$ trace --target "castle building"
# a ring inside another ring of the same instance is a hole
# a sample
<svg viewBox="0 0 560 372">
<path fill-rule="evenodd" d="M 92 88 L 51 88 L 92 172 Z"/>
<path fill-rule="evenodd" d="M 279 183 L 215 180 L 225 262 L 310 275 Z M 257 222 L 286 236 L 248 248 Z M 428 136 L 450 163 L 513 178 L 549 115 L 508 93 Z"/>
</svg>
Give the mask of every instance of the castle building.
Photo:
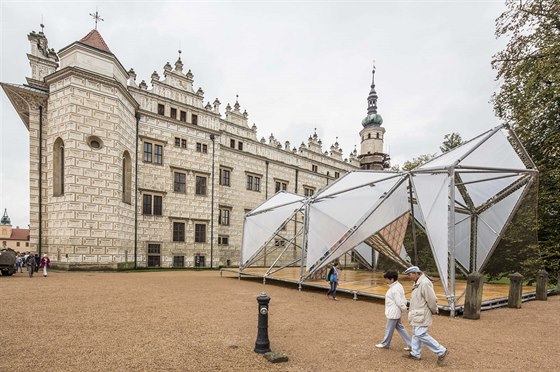
<svg viewBox="0 0 560 372">
<path fill-rule="evenodd" d="M 17 252 L 25 252 L 29 250 L 29 229 L 24 229 L 19 227 L 13 228 L 11 224 L 11 221 L 7 213 L 6 208 L 0 222 L 0 240 L 1 244 L 0 249 L 10 248 Z"/>
<path fill-rule="evenodd" d="M 95 28 L 81 39 L 56 52 L 48 47 L 48 40 L 43 32 L 29 33 L 31 75 L 23 85 L 0 83 L 30 133 L 30 250 L 48 254 L 55 264 L 112 267 L 127 262 L 142 267 L 177 267 L 238 265 L 244 215 L 276 192 L 283 190 L 309 196 L 347 172 L 362 168 L 383 169 L 383 162 L 379 160 L 384 134 L 380 116 L 369 109 L 362 133 L 361 155 L 355 149 L 346 160 L 337 141 L 325 152 L 316 132 L 297 148 L 287 141 L 283 144 L 272 135 L 267 139 L 257 139 L 257 126 L 249 123 L 249 116 L 237 100 L 223 109 L 219 100 L 205 103 L 204 90 L 194 87 L 194 74 L 184 68 L 180 55 L 173 66 L 166 62 L 161 75 L 156 71 L 151 75 L 150 88 L 145 80 L 138 83 L 133 69 L 126 70 Z M 376 106 L 374 84 L 369 99 Z"/>
</svg>

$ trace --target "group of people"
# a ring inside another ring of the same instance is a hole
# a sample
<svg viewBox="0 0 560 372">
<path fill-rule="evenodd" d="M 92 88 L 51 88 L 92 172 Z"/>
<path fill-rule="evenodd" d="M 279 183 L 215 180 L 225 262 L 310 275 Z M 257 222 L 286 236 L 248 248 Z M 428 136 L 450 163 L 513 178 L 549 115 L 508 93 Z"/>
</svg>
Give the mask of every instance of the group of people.
<svg viewBox="0 0 560 372">
<path fill-rule="evenodd" d="M 34 255 L 29 252 L 18 254 L 16 258 L 16 272 L 18 271 L 23 274 L 23 267 L 25 266 L 29 276 L 31 278 L 35 272 L 38 272 L 39 268 L 43 268 L 43 276 L 47 277 L 48 273 L 48 269 L 50 266 L 50 260 L 45 253 L 42 258 L 37 254 Z"/>
<path fill-rule="evenodd" d="M 375 345 L 377 348 L 388 349 L 395 330 L 399 333 L 406 345 L 404 350 L 409 352 L 402 357 L 414 360 L 420 360 L 423 344 L 438 356 L 437 363 L 442 366 L 448 354 L 448 350 L 428 334 L 428 328 L 432 323 L 432 314 L 438 314 L 437 299 L 432 282 L 417 266 L 411 266 L 403 272 L 414 282 L 408 309 L 408 319 L 412 329 L 412 339 L 409 335 L 401 320 L 403 312 L 407 312 L 407 301 L 405 297 L 403 286 L 398 281 L 398 273 L 394 271 L 385 271 L 384 280 L 389 287 L 385 297 L 385 314 L 387 319 L 383 341 Z M 336 291 L 338 284 L 339 272 L 338 263 L 335 262 L 328 272 L 326 279 L 330 284 L 330 288 L 326 295 L 336 301 Z"/>
</svg>

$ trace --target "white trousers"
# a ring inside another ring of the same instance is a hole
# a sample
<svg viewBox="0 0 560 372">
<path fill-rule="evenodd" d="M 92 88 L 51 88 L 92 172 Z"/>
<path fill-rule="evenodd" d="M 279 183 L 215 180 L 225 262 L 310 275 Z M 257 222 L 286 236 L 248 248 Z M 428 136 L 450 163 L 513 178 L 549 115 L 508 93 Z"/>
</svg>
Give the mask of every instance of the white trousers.
<svg viewBox="0 0 560 372">
<path fill-rule="evenodd" d="M 46 264 L 43 268 L 43 275 L 46 276 L 47 276 L 47 268 Z"/>
<path fill-rule="evenodd" d="M 411 354 L 416 357 L 420 358 L 421 356 L 422 346 L 425 345 L 433 352 L 440 356 L 445 353 L 446 349 L 427 333 L 429 327 L 423 326 L 412 326 L 413 334 L 411 344 Z"/>
</svg>

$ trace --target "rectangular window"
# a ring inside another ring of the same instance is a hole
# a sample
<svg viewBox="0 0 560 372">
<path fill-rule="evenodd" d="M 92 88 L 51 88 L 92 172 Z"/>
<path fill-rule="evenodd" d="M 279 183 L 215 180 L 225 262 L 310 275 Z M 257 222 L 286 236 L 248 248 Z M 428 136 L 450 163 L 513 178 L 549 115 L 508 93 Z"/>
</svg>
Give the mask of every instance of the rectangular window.
<svg viewBox="0 0 560 372">
<path fill-rule="evenodd" d="M 183 222 L 174 222 L 173 225 L 173 241 L 176 242 L 184 242 L 185 240 L 185 223 Z"/>
<path fill-rule="evenodd" d="M 194 125 L 198 125 L 198 116 L 194 114 L 192 114 L 192 124 Z"/>
<path fill-rule="evenodd" d="M 143 214 L 146 215 L 151 215 L 152 213 L 152 195 L 146 194 L 144 194 L 143 197 Z"/>
<path fill-rule="evenodd" d="M 276 181 L 275 184 L 275 192 L 277 192 L 283 190 L 287 190 L 287 183 L 285 182 L 280 181 Z"/>
<path fill-rule="evenodd" d="M 149 267 L 160 267 L 161 265 L 161 256 L 160 254 L 161 248 L 160 244 L 148 244 L 147 265 Z"/>
<path fill-rule="evenodd" d="M 207 178 L 202 176 L 196 176 L 196 194 L 199 195 L 206 195 L 206 184 Z"/>
<path fill-rule="evenodd" d="M 152 162 L 152 143 L 146 142 L 144 142 L 144 152 L 143 161 L 146 162 Z"/>
<path fill-rule="evenodd" d="M 196 148 L 196 150 L 197 152 L 206 153 L 208 152 L 208 149 L 207 144 L 197 143 Z"/>
<path fill-rule="evenodd" d="M 228 208 L 220 208 L 219 213 L 219 224 L 222 225 L 229 226 L 230 224 L 230 211 L 232 211 Z"/>
<path fill-rule="evenodd" d="M 187 147 L 187 143 L 186 139 L 182 139 L 181 142 L 181 147 L 186 149 Z"/>
<path fill-rule="evenodd" d="M 196 254 L 194 258 L 194 261 L 195 267 L 205 267 L 205 256 L 200 254 Z"/>
<path fill-rule="evenodd" d="M 257 176 L 247 175 L 247 190 L 250 190 L 259 192 L 260 190 L 260 177 Z"/>
<path fill-rule="evenodd" d="M 225 246 L 229 245 L 229 236 L 221 235 L 219 235 L 218 238 L 218 245 L 225 245 Z"/>
<path fill-rule="evenodd" d="M 235 148 L 235 141 L 234 139 L 230 139 L 230 146 L 231 148 Z"/>
<path fill-rule="evenodd" d="M 170 117 L 174 119 L 177 119 L 177 109 L 175 108 L 171 108 L 170 111 Z"/>
<path fill-rule="evenodd" d="M 315 190 L 313 188 L 305 187 L 304 188 L 304 195 L 307 196 L 311 196 L 313 195 Z"/>
<path fill-rule="evenodd" d="M 239 150 L 243 150 L 243 142 L 239 141 L 238 144 L 238 148 Z"/>
<path fill-rule="evenodd" d="M 249 175 L 247 177 L 247 190 L 252 190 L 253 188 L 253 176 Z"/>
<path fill-rule="evenodd" d="M 19 247 L 20 246 L 20 242 L 16 242 L 16 246 Z"/>
<path fill-rule="evenodd" d="M 186 122 L 186 118 L 187 114 L 186 116 L 187 113 L 184 111 L 180 111 L 180 121 Z"/>
<path fill-rule="evenodd" d="M 174 256 L 173 259 L 173 267 L 176 268 L 183 268 L 185 267 L 185 263 L 184 256 Z"/>
<path fill-rule="evenodd" d="M 175 137 L 175 147 L 180 147 L 181 143 L 181 139 L 177 137 Z"/>
<path fill-rule="evenodd" d="M 220 179 L 219 184 L 223 186 L 230 186 L 230 170 L 224 169 L 220 169 Z"/>
<path fill-rule="evenodd" d="M 164 115 L 165 111 L 165 106 L 162 104 L 158 104 L 158 114 L 160 115 Z"/>
<path fill-rule="evenodd" d="M 205 243 L 206 241 L 206 224 L 195 224 L 195 243 Z"/>
<path fill-rule="evenodd" d="M 318 166 L 316 165 L 312 165 L 312 171 L 316 173 L 318 172 Z"/>
<path fill-rule="evenodd" d="M 25 244 L 26 247 L 29 247 L 29 243 L 27 241 Z"/>
<path fill-rule="evenodd" d="M 260 177 L 254 177 L 254 191 L 255 191 L 259 192 L 260 190 Z"/>
<path fill-rule="evenodd" d="M 186 193 L 186 175 L 185 173 L 175 172 L 174 175 L 174 191 L 180 193 Z"/>
<path fill-rule="evenodd" d="M 153 198 L 153 214 L 161 216 L 162 214 L 162 196 L 154 195 Z"/>
<path fill-rule="evenodd" d="M 157 145 L 157 144 L 153 147 L 155 148 L 154 161 L 155 164 L 163 164 L 163 146 L 161 145 Z"/>
<path fill-rule="evenodd" d="M 340 173 L 339 172 L 335 172 L 335 178 L 339 179 L 338 178 L 340 177 Z"/>
</svg>

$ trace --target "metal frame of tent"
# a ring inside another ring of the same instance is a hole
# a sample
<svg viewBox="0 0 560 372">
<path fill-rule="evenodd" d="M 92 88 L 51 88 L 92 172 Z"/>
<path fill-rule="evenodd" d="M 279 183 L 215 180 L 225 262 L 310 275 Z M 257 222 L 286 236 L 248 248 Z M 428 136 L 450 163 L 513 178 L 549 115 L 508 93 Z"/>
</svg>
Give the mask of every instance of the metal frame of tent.
<svg viewBox="0 0 560 372">
<path fill-rule="evenodd" d="M 285 192 L 279 192 L 246 215 L 240 261 L 240 273 L 260 258 L 283 248 L 265 274 L 263 279 L 286 267 L 300 263 L 299 287 L 329 263 L 353 250 L 369 267 L 374 267 L 372 248 L 405 268 L 408 264 L 399 254 L 404 237 L 409 216 L 413 217 L 413 229 L 416 223 L 426 232 L 453 317 L 455 310 L 455 266 L 464 273 L 483 270 L 533 181 L 537 169 L 510 126 L 504 125 L 494 128 L 456 148 L 407 173 L 399 173 L 372 171 L 358 171 L 349 173 L 311 197 L 306 198 Z M 290 246 L 299 252 L 298 256 L 276 267 Z M 281 234 L 283 227 L 292 221 L 298 228 L 287 238 Z M 288 243 L 267 251 L 267 247 L 276 237 Z M 255 245 L 252 232 L 257 231 L 265 235 Z M 276 219 L 258 221 L 268 214 Z M 246 249 L 251 253 L 245 262 L 243 256 Z M 493 159 L 488 159 L 492 151 L 498 152 Z M 488 162 L 498 163 L 498 166 L 487 166 Z M 441 225 L 447 225 L 447 230 L 442 230 Z M 413 248 L 416 256 L 416 241 Z"/>
</svg>

